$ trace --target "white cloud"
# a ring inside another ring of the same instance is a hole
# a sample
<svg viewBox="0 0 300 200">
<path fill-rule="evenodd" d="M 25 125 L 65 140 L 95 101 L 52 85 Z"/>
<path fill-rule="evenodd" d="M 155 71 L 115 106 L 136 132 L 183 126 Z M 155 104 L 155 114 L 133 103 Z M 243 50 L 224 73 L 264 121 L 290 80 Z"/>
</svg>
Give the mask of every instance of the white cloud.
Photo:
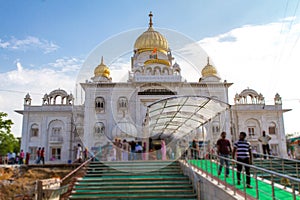
<svg viewBox="0 0 300 200">
<path fill-rule="evenodd" d="M 300 95 L 298 91 L 298 86 L 300 83 L 298 72 L 299 59 L 300 45 L 299 36 L 300 38 L 300 23 L 293 23 L 293 26 L 284 23 L 293 19 L 285 19 L 283 22 L 260 25 L 245 26 L 240 28 L 234 29 L 226 33 L 213 37 L 202 39 L 199 43 L 206 51 L 212 59 L 222 78 L 234 83 L 229 90 L 230 94 L 230 102 L 233 103 L 233 99 L 235 92 L 239 93 L 244 89 L 249 87 L 264 95 L 268 104 L 273 104 L 274 97 L 277 92 L 283 97 L 283 107 L 293 109 L 293 111 L 289 112 L 284 115 L 286 132 L 288 133 L 300 131 L 300 127 L 296 121 L 300 110 L 300 102 L 299 104 Z M 231 38 L 227 40 L 223 38 Z"/>
<path fill-rule="evenodd" d="M 6 48 L 11 44 L 8 42 L 2 42 L 1 38 L 0 41 L 0 48 Z"/>
<path fill-rule="evenodd" d="M 56 70 L 60 70 L 62 72 L 76 72 L 80 69 L 82 64 L 84 60 L 72 57 L 66 57 L 62 58 L 55 60 L 55 62 L 47 64 L 47 65 L 51 67 L 56 68 Z"/>
<path fill-rule="evenodd" d="M 40 39 L 36 37 L 30 36 L 28 36 L 24 39 L 18 39 L 14 37 L 7 41 L 2 41 L 0 38 L 0 48 L 6 49 L 17 50 L 21 50 L 25 51 L 31 49 L 42 49 L 45 54 L 50 53 L 57 50 L 59 47 L 59 46 L 51 41 L 48 41 L 44 39 Z"/>
<path fill-rule="evenodd" d="M 17 136 L 21 135 L 22 116 L 14 112 L 14 110 L 19 110 L 23 109 L 23 100 L 26 94 L 29 93 L 32 99 L 32 105 L 42 105 L 42 98 L 45 93 L 48 93 L 55 89 L 61 88 L 62 89 L 69 93 L 72 92 L 74 95 L 75 91 L 76 74 L 82 62 L 82 60 L 75 58 L 69 58 L 57 59 L 54 63 L 51 63 L 40 69 L 28 69 L 22 65 L 18 59 L 16 62 L 16 69 L 5 73 L 0 73 L 0 110 L 9 114 L 9 118 L 11 118 L 15 124 L 12 128 L 13 133 Z"/>
</svg>

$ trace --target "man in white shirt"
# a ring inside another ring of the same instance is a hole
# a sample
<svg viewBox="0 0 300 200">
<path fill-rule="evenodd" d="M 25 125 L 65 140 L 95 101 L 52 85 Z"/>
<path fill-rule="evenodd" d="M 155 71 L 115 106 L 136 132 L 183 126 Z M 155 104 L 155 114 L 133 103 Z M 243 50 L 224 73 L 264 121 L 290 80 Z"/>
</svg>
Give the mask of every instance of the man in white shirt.
<svg viewBox="0 0 300 200">
<path fill-rule="evenodd" d="M 262 133 L 262 136 L 258 138 L 258 142 L 259 140 L 262 144 L 263 151 L 264 157 L 265 160 L 267 158 L 266 154 L 267 152 L 269 156 L 270 154 L 270 150 L 268 142 L 271 140 L 271 137 L 267 135 L 266 134 L 264 130 Z"/>
<path fill-rule="evenodd" d="M 81 144 L 78 144 L 77 150 L 77 154 L 76 159 L 79 160 L 77 161 L 81 163 L 82 161 L 82 149 Z"/>
</svg>

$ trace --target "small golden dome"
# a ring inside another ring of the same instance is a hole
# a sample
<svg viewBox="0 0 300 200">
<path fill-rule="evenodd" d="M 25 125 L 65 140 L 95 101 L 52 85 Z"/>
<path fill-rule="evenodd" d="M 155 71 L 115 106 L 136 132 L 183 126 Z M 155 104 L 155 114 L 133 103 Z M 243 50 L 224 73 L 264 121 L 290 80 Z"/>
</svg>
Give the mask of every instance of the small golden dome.
<svg viewBox="0 0 300 200">
<path fill-rule="evenodd" d="M 105 77 L 109 79 L 110 73 L 110 71 L 108 67 L 104 64 L 103 60 L 103 56 L 102 55 L 101 62 L 95 69 L 94 72 L 95 77 L 99 77 L 100 76 Z"/>
<path fill-rule="evenodd" d="M 217 70 L 214 66 L 209 63 L 209 59 L 208 57 L 208 61 L 207 65 L 203 68 L 201 72 L 202 76 L 202 77 L 213 76 L 218 76 L 218 74 Z"/>
<path fill-rule="evenodd" d="M 149 27 L 147 31 L 146 31 L 138 37 L 136 41 L 135 40 L 134 49 L 135 49 L 141 52 L 144 51 L 152 51 L 155 49 L 157 49 L 157 51 L 162 51 L 160 52 L 166 53 L 168 50 L 169 49 L 167 40 L 166 39 L 163 35 L 153 29 L 152 24 L 153 26 L 152 19 L 152 13 L 150 12 L 149 16 L 150 18 Z"/>
</svg>

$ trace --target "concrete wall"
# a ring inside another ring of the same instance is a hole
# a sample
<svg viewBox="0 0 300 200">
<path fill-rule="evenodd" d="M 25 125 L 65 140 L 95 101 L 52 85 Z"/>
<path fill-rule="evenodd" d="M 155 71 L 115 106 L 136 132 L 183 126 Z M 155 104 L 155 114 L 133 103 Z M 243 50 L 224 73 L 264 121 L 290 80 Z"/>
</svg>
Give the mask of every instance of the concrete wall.
<svg viewBox="0 0 300 200">
<path fill-rule="evenodd" d="M 203 176 L 198 174 L 198 178 L 200 179 L 200 199 L 203 200 L 237 200 L 244 199 L 242 196 L 238 195 L 234 195 L 233 191 L 230 189 L 228 187 L 226 191 L 224 186 L 220 184 L 218 186 L 216 181 L 211 181 L 211 179 L 207 179 L 207 178 Z"/>
</svg>

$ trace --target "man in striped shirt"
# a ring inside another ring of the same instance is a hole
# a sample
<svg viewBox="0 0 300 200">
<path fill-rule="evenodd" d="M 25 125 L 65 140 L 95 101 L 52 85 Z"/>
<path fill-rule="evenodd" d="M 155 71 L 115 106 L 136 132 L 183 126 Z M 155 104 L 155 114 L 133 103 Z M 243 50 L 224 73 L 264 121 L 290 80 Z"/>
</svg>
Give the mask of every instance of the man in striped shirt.
<svg viewBox="0 0 300 200">
<path fill-rule="evenodd" d="M 234 147 L 232 156 L 233 160 L 235 158 L 235 154 L 237 154 L 237 161 L 242 163 L 249 164 L 247 165 L 252 164 L 252 156 L 251 147 L 250 143 L 246 140 L 245 141 L 246 135 L 246 133 L 244 132 L 240 132 L 239 139 L 239 140 L 234 143 Z M 243 167 L 245 167 L 246 175 L 246 184 L 247 188 L 252 188 L 252 186 L 250 184 L 251 181 L 250 176 L 250 167 L 246 166 Z M 242 164 L 237 164 L 237 177 L 238 181 L 237 184 L 240 185 L 241 175 L 241 173 L 243 166 Z"/>
</svg>

